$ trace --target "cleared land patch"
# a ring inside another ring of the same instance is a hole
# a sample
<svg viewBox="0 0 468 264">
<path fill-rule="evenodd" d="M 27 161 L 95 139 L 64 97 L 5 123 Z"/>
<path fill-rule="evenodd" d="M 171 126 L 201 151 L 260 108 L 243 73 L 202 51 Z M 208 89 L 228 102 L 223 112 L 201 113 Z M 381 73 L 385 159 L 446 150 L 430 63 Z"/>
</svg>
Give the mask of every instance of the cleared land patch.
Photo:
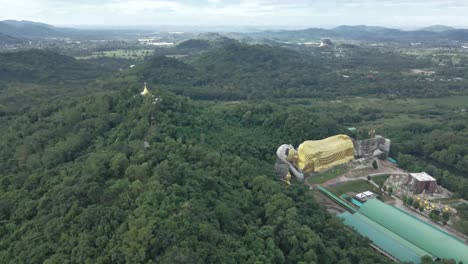
<svg viewBox="0 0 468 264">
<path fill-rule="evenodd" d="M 353 192 L 358 193 L 366 191 L 370 191 L 375 193 L 379 193 L 379 190 L 373 185 L 367 181 L 365 180 L 357 180 L 353 181 L 350 181 L 339 183 L 333 185 L 327 186 L 328 191 L 329 190 L 334 194 L 338 196 L 345 193 Z"/>
<path fill-rule="evenodd" d="M 347 172 L 346 171 L 344 168 L 337 167 L 339 168 L 334 168 L 328 171 L 321 174 L 316 175 L 308 177 L 307 182 L 310 184 L 321 184 L 327 181 L 343 174 Z"/>
</svg>

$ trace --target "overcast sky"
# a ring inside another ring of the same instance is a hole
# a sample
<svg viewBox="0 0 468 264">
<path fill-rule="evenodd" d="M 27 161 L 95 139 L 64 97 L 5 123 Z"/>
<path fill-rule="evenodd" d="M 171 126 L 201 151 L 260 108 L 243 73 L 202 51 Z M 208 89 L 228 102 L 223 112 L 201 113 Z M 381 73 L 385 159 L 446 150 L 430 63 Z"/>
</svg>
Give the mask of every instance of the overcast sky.
<svg viewBox="0 0 468 264">
<path fill-rule="evenodd" d="M 458 27 L 468 27 L 468 0 L 160 0 L 0 0 L 0 20 L 9 19 L 38 21 L 56 25 L 91 25 L 114 26 L 152 25 L 235 26 L 282 26 L 305 27 L 328 27 L 346 24 L 351 25 L 365 24 L 403 28 L 442 24 Z"/>
</svg>

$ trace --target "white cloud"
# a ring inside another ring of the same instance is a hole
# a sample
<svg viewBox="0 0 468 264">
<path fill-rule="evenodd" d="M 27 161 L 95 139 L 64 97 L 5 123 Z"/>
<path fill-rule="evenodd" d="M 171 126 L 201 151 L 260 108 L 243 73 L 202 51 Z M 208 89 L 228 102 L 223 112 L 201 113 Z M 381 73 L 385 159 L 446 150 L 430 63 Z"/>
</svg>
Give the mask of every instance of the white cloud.
<svg viewBox="0 0 468 264">
<path fill-rule="evenodd" d="M 116 1 L 108 4 L 103 8 L 109 9 L 115 12 L 131 13 L 135 13 L 155 10 L 176 11 L 182 11 L 187 7 L 183 4 L 178 2 L 172 1 L 162 1 L 140 0 L 134 0 L 132 1 Z"/>
<path fill-rule="evenodd" d="M 462 0 L 199 0 L 77 0 L 73 1 L 59 0 L 0 0 L 0 19 L 19 19 L 40 21 L 53 24 L 136 25 L 142 24 L 149 25 L 173 24 L 184 25 L 284 25 L 307 26 L 349 24 L 364 24 L 392 26 L 392 23 L 400 24 L 445 24 L 468 25 L 468 19 L 463 18 L 468 11 L 468 1 Z"/>
</svg>

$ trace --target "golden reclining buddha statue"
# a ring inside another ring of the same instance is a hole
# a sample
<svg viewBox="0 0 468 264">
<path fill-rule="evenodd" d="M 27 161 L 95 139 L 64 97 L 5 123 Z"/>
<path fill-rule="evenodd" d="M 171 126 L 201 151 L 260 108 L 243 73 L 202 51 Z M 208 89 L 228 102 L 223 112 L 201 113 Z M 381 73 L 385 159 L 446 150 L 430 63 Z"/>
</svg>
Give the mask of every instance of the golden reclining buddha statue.
<svg viewBox="0 0 468 264">
<path fill-rule="evenodd" d="M 290 151 L 288 158 L 289 161 L 296 162 L 298 168 L 306 173 L 322 171 L 334 166 L 348 162 L 354 159 L 354 145 L 350 137 L 346 135 L 337 135 L 321 140 L 312 140 L 303 142 L 299 147 L 297 151 Z"/>
<path fill-rule="evenodd" d="M 297 180 L 302 181 L 304 178 L 304 173 L 319 172 L 340 164 L 346 163 L 354 159 L 354 145 L 352 139 L 346 135 L 337 135 L 321 140 L 312 140 L 303 142 L 296 151 L 293 146 L 285 144 L 279 147 L 277 151 L 278 158 L 275 165 L 277 176 L 282 180 L 289 184 L 291 178 L 291 174 L 294 175 Z"/>
</svg>

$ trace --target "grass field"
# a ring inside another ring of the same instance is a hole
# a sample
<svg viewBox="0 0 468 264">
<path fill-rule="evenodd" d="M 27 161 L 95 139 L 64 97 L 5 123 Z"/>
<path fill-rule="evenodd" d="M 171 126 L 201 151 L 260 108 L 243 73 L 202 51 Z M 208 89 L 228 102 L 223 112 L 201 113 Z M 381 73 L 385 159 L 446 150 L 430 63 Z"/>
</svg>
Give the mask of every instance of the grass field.
<svg viewBox="0 0 468 264">
<path fill-rule="evenodd" d="M 328 186 L 327 189 L 328 189 L 333 193 L 338 196 L 345 193 L 352 192 L 358 193 L 366 191 L 371 191 L 375 193 L 379 193 L 378 189 L 373 185 L 367 181 L 365 180 L 358 180 L 354 181 L 350 181 L 334 185 L 335 186 Z"/>
<path fill-rule="evenodd" d="M 451 97 L 434 98 L 422 99 L 417 99 L 418 101 L 431 105 L 440 105 L 454 107 L 468 107 L 468 96 L 455 96 Z"/>
<path fill-rule="evenodd" d="M 381 175 L 373 177 L 372 176 L 372 181 L 373 181 L 378 185 L 381 187 L 388 178 L 391 175 Z"/>
<path fill-rule="evenodd" d="M 307 179 L 307 182 L 310 184 L 321 184 L 327 181 L 345 173 L 346 173 L 346 170 L 343 168 L 333 168 L 335 169 L 331 169 L 331 170 L 321 174 L 312 176 Z"/>
</svg>

